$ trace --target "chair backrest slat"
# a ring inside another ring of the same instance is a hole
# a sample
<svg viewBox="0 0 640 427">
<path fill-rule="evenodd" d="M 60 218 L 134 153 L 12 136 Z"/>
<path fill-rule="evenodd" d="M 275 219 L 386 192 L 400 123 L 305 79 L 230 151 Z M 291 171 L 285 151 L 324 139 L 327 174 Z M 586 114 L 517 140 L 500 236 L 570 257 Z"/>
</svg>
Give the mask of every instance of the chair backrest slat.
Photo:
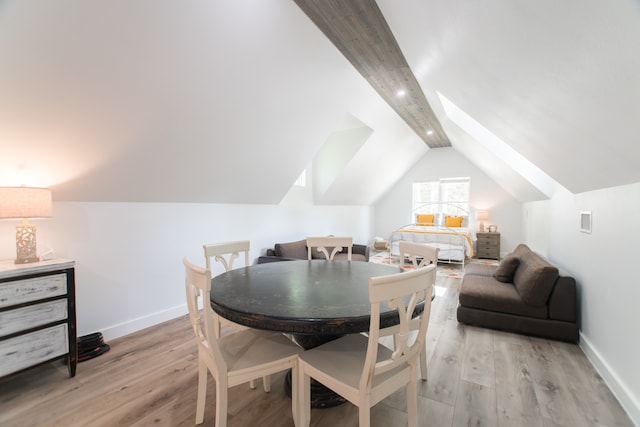
<svg viewBox="0 0 640 427">
<path fill-rule="evenodd" d="M 405 241 L 399 241 L 400 263 L 400 267 L 404 269 L 405 263 L 405 256 L 408 255 L 408 258 L 412 263 L 413 268 L 420 268 L 432 264 L 437 265 L 439 252 L 439 248 L 425 244 Z"/>
<path fill-rule="evenodd" d="M 322 252 L 327 260 L 333 260 L 336 254 L 345 248 L 347 248 L 348 260 L 352 261 L 352 251 L 353 241 L 352 237 L 322 236 L 324 237 L 307 237 L 306 242 L 308 250 L 308 260 L 312 260 L 312 249 L 316 247 L 318 251 Z M 330 254 L 328 248 L 333 248 Z"/>
<path fill-rule="evenodd" d="M 383 373 L 397 368 L 406 363 L 417 364 L 419 353 L 424 347 L 431 306 L 431 288 L 435 279 L 436 265 L 429 265 L 425 267 L 385 276 L 372 277 L 369 281 L 369 295 L 371 306 L 371 316 L 367 357 L 360 382 L 360 389 L 370 389 L 374 377 Z M 395 308 L 398 312 L 400 323 L 398 330 L 394 335 L 395 349 L 390 358 L 383 360 L 378 360 L 377 348 L 380 331 L 380 307 L 385 301 L 391 309 Z M 414 341 L 410 342 L 410 324 L 416 305 L 424 300 L 424 310 L 420 317 L 420 326 Z"/>
<path fill-rule="evenodd" d="M 203 246 L 206 263 L 206 268 L 212 270 L 211 259 L 221 263 L 224 267 L 226 272 L 233 269 L 234 260 L 240 258 L 240 253 L 244 252 L 244 266 L 249 266 L 249 260 L 250 240 L 243 240 L 241 241 L 235 241 L 202 245 Z"/>
</svg>

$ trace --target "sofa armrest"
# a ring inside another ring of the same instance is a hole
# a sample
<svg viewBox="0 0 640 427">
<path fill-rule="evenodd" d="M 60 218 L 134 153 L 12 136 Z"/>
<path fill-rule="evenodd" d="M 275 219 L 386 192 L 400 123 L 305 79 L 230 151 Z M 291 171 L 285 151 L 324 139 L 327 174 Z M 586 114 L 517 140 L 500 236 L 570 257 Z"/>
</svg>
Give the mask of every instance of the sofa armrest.
<svg viewBox="0 0 640 427">
<path fill-rule="evenodd" d="M 370 249 L 368 245 L 357 244 L 353 244 L 352 247 L 352 254 L 357 254 L 364 255 L 365 258 L 367 262 L 369 261 Z"/>
<path fill-rule="evenodd" d="M 481 276 L 492 277 L 497 269 L 497 265 L 488 265 L 477 263 L 470 263 L 465 265 L 464 276 L 470 276 L 474 275 Z"/>
<path fill-rule="evenodd" d="M 557 280 L 549 298 L 549 318 L 556 320 L 571 322 L 577 322 L 577 293 L 575 280 L 572 277 L 560 276 Z"/>
</svg>

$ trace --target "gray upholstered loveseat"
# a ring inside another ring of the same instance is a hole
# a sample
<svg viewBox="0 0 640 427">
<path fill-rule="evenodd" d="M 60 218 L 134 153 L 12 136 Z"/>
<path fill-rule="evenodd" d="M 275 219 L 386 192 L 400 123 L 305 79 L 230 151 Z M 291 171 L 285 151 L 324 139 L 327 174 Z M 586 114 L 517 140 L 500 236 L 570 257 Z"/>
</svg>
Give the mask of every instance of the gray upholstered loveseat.
<svg viewBox="0 0 640 427">
<path fill-rule="evenodd" d="M 301 259 L 306 260 L 308 256 L 308 250 L 305 239 L 299 241 L 284 243 L 276 243 L 273 249 L 267 249 L 266 254 L 258 258 L 258 263 L 282 261 Z M 352 261 L 363 261 L 367 262 L 369 259 L 369 249 L 368 245 L 352 244 Z M 336 260 L 347 260 L 347 252 L 344 248 L 342 251 L 337 253 L 334 258 Z M 314 249 L 312 252 L 312 258 L 317 259 L 325 259 L 324 254 Z"/>
<path fill-rule="evenodd" d="M 458 321 L 469 324 L 547 338 L 573 342 L 577 342 L 579 338 L 576 284 L 573 278 L 559 275 L 558 269 L 522 243 L 510 254 L 504 257 L 499 266 L 479 264 L 468 264 L 461 285 L 457 315 Z"/>
</svg>

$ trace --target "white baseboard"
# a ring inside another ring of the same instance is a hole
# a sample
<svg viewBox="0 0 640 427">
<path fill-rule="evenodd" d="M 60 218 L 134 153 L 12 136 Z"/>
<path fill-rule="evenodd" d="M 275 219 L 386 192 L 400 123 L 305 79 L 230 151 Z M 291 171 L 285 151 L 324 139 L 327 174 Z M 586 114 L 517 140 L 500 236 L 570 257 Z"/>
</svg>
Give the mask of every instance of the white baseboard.
<svg viewBox="0 0 640 427">
<path fill-rule="evenodd" d="M 157 324 L 170 320 L 188 313 L 188 309 L 186 304 L 182 304 L 168 309 L 145 316 L 130 320 L 126 322 L 109 327 L 102 331 L 103 335 L 105 341 L 112 340 Z"/>
<path fill-rule="evenodd" d="M 633 422 L 636 426 L 640 426 L 640 403 L 637 396 L 633 394 L 619 377 L 610 367 L 606 360 L 602 358 L 600 353 L 593 347 L 588 339 L 580 332 L 580 346 L 583 351 L 596 370 L 604 380 L 614 395 L 618 400 Z"/>
</svg>

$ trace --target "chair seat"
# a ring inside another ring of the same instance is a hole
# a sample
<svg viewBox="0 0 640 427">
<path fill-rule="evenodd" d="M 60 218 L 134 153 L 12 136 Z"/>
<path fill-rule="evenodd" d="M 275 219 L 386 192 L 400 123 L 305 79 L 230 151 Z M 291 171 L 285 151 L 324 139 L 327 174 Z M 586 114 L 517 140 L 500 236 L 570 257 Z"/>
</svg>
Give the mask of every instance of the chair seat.
<svg viewBox="0 0 640 427">
<path fill-rule="evenodd" d="M 317 347 L 306 351 L 299 355 L 299 360 L 307 363 L 311 366 L 309 371 L 314 378 L 313 371 L 322 371 L 323 376 L 318 379 L 322 383 L 325 376 L 330 377 L 340 384 L 349 388 L 349 393 L 342 396 L 353 402 L 351 392 L 356 399 L 359 392 L 359 386 L 366 359 L 369 338 L 361 334 L 350 334 Z M 405 369 L 409 375 L 409 366 L 405 364 L 373 378 L 372 391 L 382 385 L 388 380 L 397 376 Z M 391 358 L 392 350 L 382 344 L 378 344 L 377 362 Z M 330 383 L 325 386 L 331 387 Z"/>
<path fill-rule="evenodd" d="M 299 346 L 278 332 L 250 329 L 232 333 L 220 339 L 220 347 L 229 371 L 240 372 L 247 370 L 252 370 L 255 366 L 269 363 L 289 356 L 294 357 L 302 350 Z M 281 370 L 277 368 L 274 372 Z"/>
</svg>

